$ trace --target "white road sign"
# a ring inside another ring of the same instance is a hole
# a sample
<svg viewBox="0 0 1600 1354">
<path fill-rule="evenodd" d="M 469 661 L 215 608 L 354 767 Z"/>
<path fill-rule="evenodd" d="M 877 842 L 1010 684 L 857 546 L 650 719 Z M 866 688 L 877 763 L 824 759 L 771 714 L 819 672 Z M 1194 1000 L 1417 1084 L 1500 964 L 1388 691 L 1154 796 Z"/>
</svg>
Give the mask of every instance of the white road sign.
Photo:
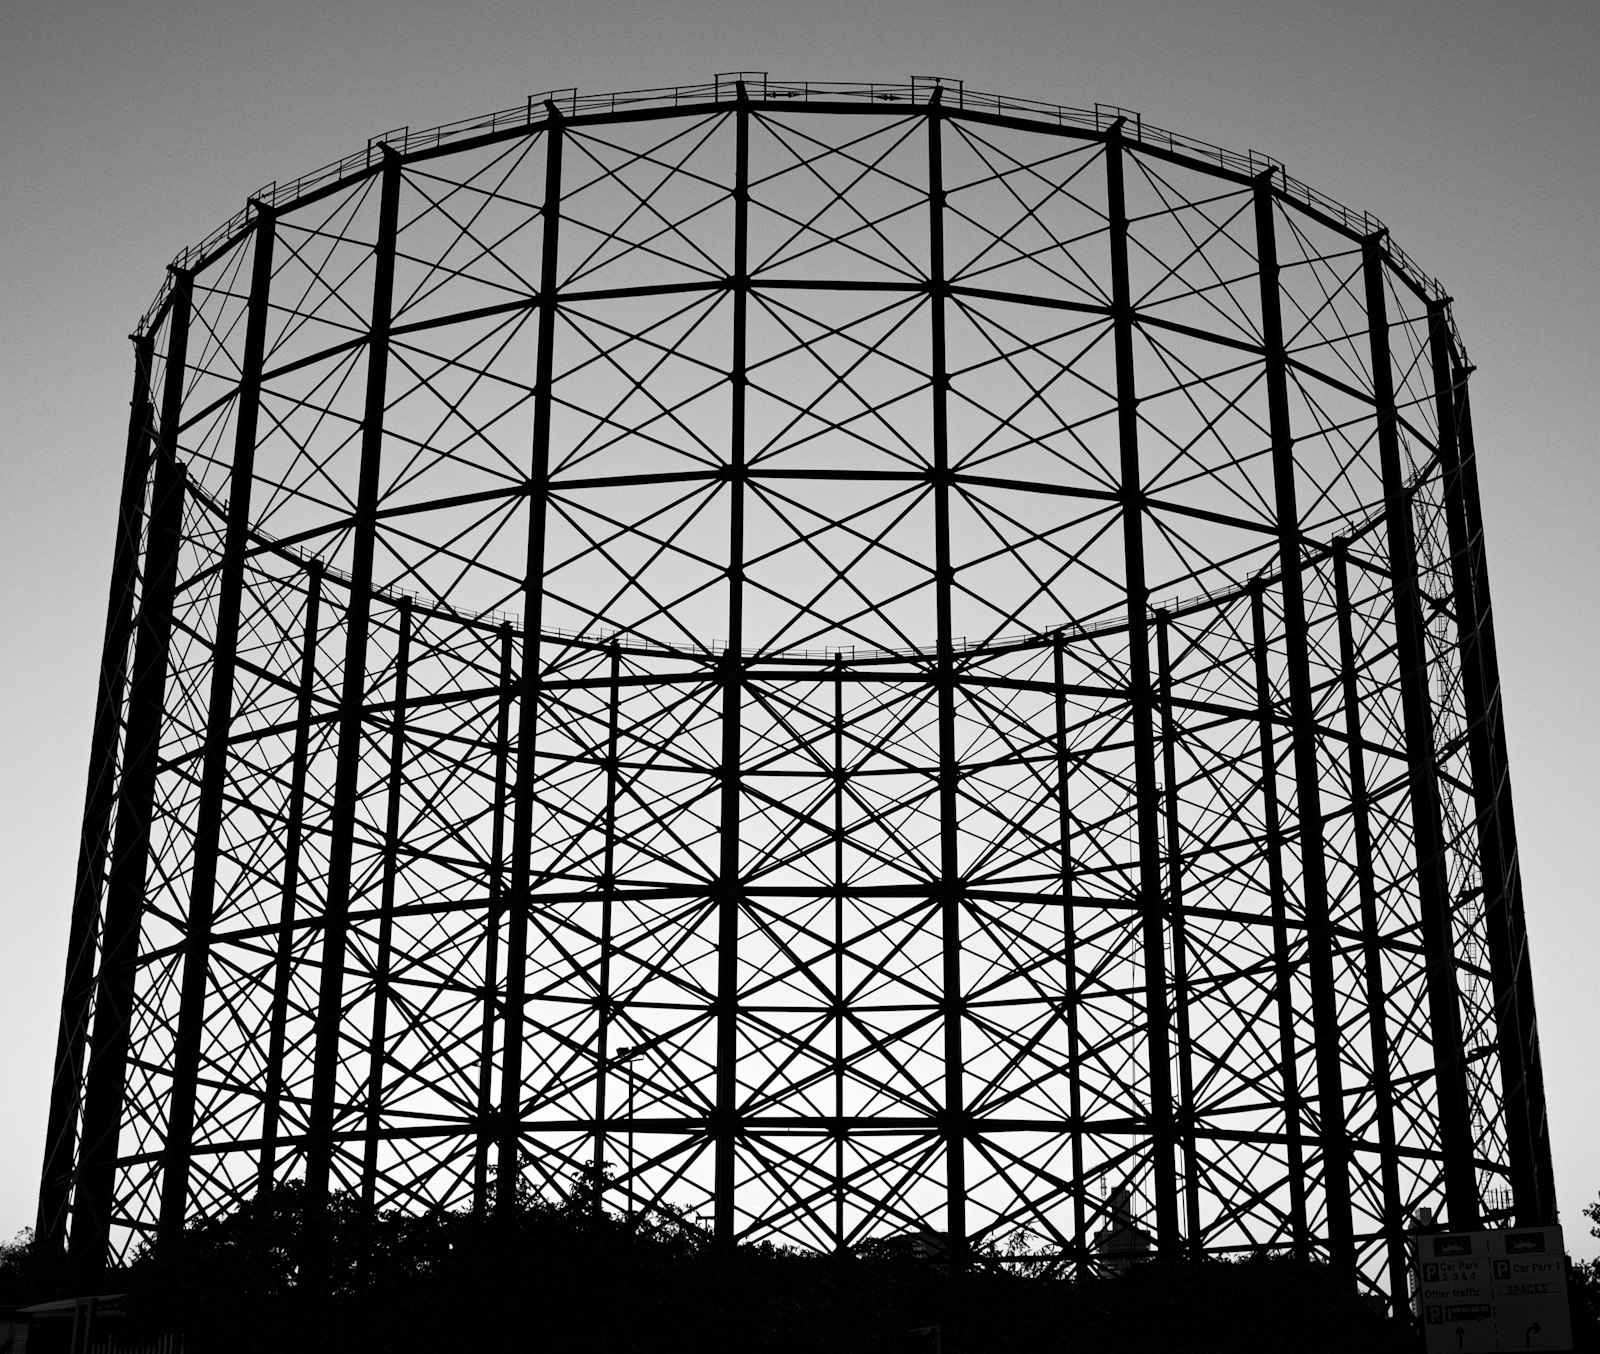
<svg viewBox="0 0 1600 1354">
<path fill-rule="evenodd" d="M 1428 1354 L 1469 1354 L 1473 1351 L 1572 1350 L 1572 1343 L 1561 1228 L 1547 1227 L 1423 1235 L 1417 1237 L 1417 1310 L 1425 1329 Z"/>
</svg>

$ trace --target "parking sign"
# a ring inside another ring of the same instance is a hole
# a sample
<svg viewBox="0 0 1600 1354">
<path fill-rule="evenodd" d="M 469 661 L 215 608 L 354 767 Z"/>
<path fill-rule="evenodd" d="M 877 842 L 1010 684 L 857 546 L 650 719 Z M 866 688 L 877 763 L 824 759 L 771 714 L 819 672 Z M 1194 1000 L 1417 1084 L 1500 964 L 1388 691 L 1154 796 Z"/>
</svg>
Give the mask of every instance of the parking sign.
<svg viewBox="0 0 1600 1354">
<path fill-rule="evenodd" d="M 1417 1236 L 1416 1244 L 1418 1314 L 1423 1322 L 1429 1354 L 1469 1354 L 1473 1351 L 1572 1350 L 1562 1229 L 1552 1226 Z"/>
</svg>

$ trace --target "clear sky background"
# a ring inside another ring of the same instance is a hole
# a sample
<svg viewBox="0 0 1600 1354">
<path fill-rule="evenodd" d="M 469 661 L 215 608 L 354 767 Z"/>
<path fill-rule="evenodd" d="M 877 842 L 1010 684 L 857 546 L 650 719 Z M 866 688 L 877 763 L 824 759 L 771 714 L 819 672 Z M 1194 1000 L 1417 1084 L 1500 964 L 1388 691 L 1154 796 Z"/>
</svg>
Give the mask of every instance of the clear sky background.
<svg viewBox="0 0 1600 1354">
<path fill-rule="evenodd" d="M 1600 1193 L 1600 910 L 1594 871 L 1600 832 L 1600 101 L 1600 4 L 1593 0 L 1128 0 L 1092 4 L 1066 0 L 409 0 L 5 0 L 0 5 L 0 1240 L 33 1221 L 131 371 L 129 334 L 175 252 L 233 213 L 257 186 L 320 166 L 399 124 L 419 128 L 515 103 L 527 94 L 573 85 L 588 93 L 691 82 L 737 68 L 811 80 L 900 80 L 919 73 L 963 79 L 971 88 L 1081 106 L 1101 101 L 1139 110 L 1148 122 L 1282 159 L 1294 176 L 1389 223 L 1397 240 L 1450 290 L 1477 371 L 1474 404 L 1558 1185 L 1570 1250 L 1596 1254 L 1580 1209 Z"/>
</svg>

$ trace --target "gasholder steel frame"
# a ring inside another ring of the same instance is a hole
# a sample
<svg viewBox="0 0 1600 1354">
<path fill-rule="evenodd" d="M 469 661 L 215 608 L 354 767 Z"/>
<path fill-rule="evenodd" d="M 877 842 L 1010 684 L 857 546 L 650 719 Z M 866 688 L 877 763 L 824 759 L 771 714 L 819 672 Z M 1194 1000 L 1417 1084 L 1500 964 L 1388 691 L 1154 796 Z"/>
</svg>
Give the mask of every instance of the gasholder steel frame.
<svg viewBox="0 0 1600 1354">
<path fill-rule="evenodd" d="M 819 86 L 744 74 L 677 89 L 582 97 L 568 91 L 427 133 L 400 130 L 306 179 L 265 189 L 208 240 L 181 255 L 135 337 L 135 381 L 40 1203 L 39 1237 L 87 1257 L 118 1254 L 297 1176 L 315 1201 L 348 1188 L 369 1208 L 473 1207 L 578 1188 L 628 1216 L 671 1207 L 722 1242 L 758 1238 L 829 1251 L 905 1234 L 1036 1270 L 1091 1268 L 1110 1193 L 1130 1190 L 1160 1252 L 1317 1254 L 1399 1297 L 1414 1210 L 1441 1206 L 1452 1227 L 1550 1221 L 1554 1200 L 1463 351 L 1445 298 L 1374 222 L 1318 195 L 1266 158 L 1217 150 L 1108 107 L 1080 110 L 974 93 L 951 81 Z"/>
</svg>

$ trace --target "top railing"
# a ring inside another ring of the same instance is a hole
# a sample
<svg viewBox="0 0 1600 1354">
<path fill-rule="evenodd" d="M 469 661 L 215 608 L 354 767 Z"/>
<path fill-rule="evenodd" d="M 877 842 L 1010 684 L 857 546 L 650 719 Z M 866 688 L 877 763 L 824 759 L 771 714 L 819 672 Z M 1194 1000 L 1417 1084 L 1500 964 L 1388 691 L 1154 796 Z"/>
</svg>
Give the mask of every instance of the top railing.
<svg viewBox="0 0 1600 1354">
<path fill-rule="evenodd" d="M 602 117 L 631 111 L 736 102 L 741 83 L 749 99 L 769 103 L 791 100 L 797 102 L 928 105 L 938 91 L 940 105 L 947 109 L 1071 127 L 1102 136 L 1120 121 L 1123 143 L 1217 165 L 1220 170 L 1251 179 L 1271 171 L 1278 195 L 1319 213 L 1359 239 L 1387 233 L 1387 227 L 1367 211 L 1358 212 L 1289 175 L 1281 161 L 1251 149 L 1242 153 L 1147 123 L 1137 111 L 1100 103 L 1082 108 L 965 89 L 963 81 L 916 75 L 907 83 L 774 81 L 764 72 L 721 73 L 704 83 L 603 94 L 580 94 L 574 87 L 528 95 L 515 106 L 417 131 L 402 126 L 368 139 L 365 148 L 289 181 L 268 183 L 249 196 L 246 207 L 173 258 L 172 270 L 195 270 L 248 229 L 260 209 L 280 210 L 318 191 L 366 176 L 382 161 L 385 146 L 404 157 L 544 124 L 553 112 L 565 118 Z M 1442 287 L 1389 238 L 1384 248 L 1394 265 L 1431 299 L 1447 299 Z M 170 275 L 138 326 L 141 333 L 155 323 L 171 285 Z"/>
</svg>

